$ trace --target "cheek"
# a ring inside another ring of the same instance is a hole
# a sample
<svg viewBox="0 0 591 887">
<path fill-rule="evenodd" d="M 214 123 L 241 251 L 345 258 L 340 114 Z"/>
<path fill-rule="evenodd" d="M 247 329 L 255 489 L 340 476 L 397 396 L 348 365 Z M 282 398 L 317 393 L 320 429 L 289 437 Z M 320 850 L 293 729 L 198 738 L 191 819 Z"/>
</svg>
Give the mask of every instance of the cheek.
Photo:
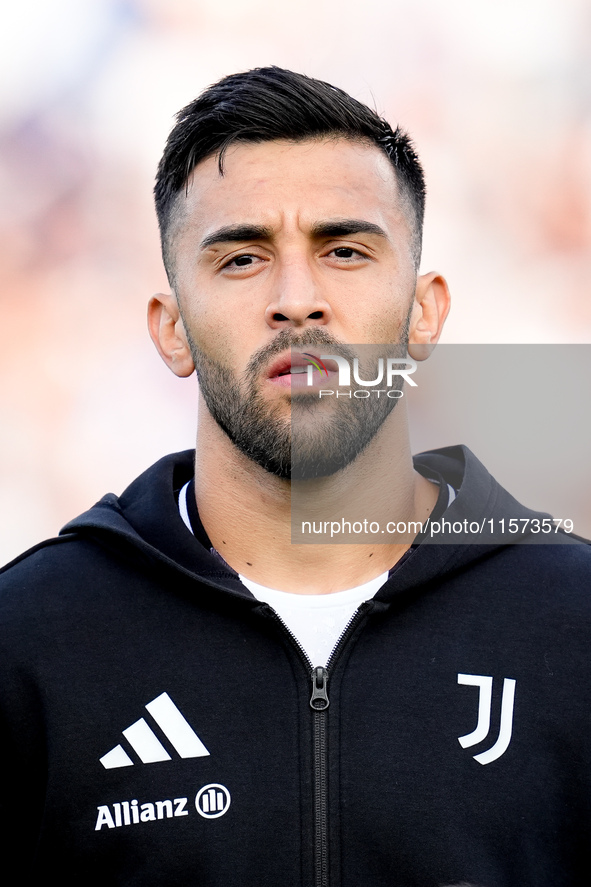
<svg viewBox="0 0 591 887">
<path fill-rule="evenodd" d="M 207 312 L 194 312 L 188 322 L 190 326 L 191 337 L 194 344 L 201 353 L 227 366 L 232 352 L 232 343 L 228 336 L 227 331 L 223 329 L 215 317 L 208 316 Z"/>
<path fill-rule="evenodd" d="M 205 355 L 231 369 L 239 371 L 246 366 L 253 353 L 264 343 L 264 334 L 268 331 L 264 322 L 264 312 L 260 306 L 250 305 L 244 298 L 237 304 L 232 302 L 221 293 L 208 293 L 207 297 L 199 297 L 200 288 L 195 286 L 190 289 L 184 289 L 180 297 L 185 325 L 196 348 Z"/>
<path fill-rule="evenodd" d="M 385 342 L 397 342 L 400 337 L 400 333 L 406 328 L 408 316 L 413 304 L 414 290 L 412 296 L 407 293 L 384 293 L 378 303 L 373 302 L 366 314 L 366 326 L 370 331 L 370 338 L 375 339 L 376 343 Z"/>
<path fill-rule="evenodd" d="M 224 342 L 223 332 L 225 320 L 217 299 L 209 292 L 209 288 L 197 280 L 194 270 L 185 266 L 177 271 L 176 284 L 177 298 L 179 303 L 185 328 L 192 342 L 201 352 L 217 359 Z"/>
<path fill-rule="evenodd" d="M 246 364 L 250 355 L 247 350 L 247 338 L 245 334 L 244 325 L 240 320 L 233 321 L 230 312 L 224 312 L 212 305 L 202 305 L 193 303 L 189 311 L 184 311 L 185 325 L 192 343 L 199 353 L 234 373 L 239 373 Z"/>
</svg>

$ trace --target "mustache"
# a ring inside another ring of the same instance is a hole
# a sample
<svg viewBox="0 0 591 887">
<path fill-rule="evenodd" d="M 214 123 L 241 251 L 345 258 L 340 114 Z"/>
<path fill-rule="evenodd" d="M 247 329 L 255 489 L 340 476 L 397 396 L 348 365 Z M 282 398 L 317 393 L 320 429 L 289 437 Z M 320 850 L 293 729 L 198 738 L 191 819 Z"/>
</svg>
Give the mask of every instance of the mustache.
<svg viewBox="0 0 591 887">
<path fill-rule="evenodd" d="M 319 347 L 328 348 L 331 352 L 342 356 L 351 361 L 356 356 L 354 349 L 339 341 L 325 330 L 318 328 L 312 328 L 297 334 L 290 330 L 283 330 L 269 343 L 261 348 L 253 354 L 246 367 L 245 376 L 251 378 L 259 374 L 269 363 L 275 357 L 289 348 Z"/>
</svg>

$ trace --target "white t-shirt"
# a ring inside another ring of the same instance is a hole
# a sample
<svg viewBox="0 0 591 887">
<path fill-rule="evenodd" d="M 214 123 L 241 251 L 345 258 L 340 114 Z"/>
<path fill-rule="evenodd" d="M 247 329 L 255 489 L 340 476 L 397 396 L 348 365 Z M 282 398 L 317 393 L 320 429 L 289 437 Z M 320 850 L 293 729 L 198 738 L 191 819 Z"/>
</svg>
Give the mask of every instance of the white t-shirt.
<svg viewBox="0 0 591 887">
<path fill-rule="evenodd" d="M 269 604 L 276 612 L 306 652 L 313 666 L 325 666 L 342 633 L 361 604 L 373 597 L 388 578 L 388 570 L 376 578 L 356 587 L 342 591 L 325 594 L 305 594 L 285 592 L 263 586 L 240 575 L 241 582 L 250 590 L 254 597 Z"/>
</svg>

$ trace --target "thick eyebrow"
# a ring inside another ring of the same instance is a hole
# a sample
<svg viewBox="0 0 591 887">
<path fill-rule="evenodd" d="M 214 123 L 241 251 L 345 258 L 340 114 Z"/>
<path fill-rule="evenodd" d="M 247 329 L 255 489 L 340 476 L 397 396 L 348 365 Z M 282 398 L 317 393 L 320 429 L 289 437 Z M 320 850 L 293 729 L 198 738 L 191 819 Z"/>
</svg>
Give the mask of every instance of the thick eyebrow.
<svg viewBox="0 0 591 887">
<path fill-rule="evenodd" d="M 372 234 L 387 238 L 386 232 L 378 225 L 365 220 L 357 219 L 336 219 L 318 223 L 312 227 L 312 235 L 315 237 L 345 237 L 354 234 Z"/>
<path fill-rule="evenodd" d="M 378 225 L 367 220 L 353 219 L 335 219 L 317 223 L 311 228 L 312 237 L 343 237 L 355 234 L 372 234 L 387 238 L 386 232 Z M 272 233 L 269 228 L 262 226 L 237 224 L 221 227 L 204 238 L 200 245 L 202 250 L 221 243 L 242 242 L 256 240 L 271 239 Z"/>
<path fill-rule="evenodd" d="M 241 242 L 253 240 L 269 239 L 271 236 L 271 230 L 263 226 L 247 225 L 238 225 L 240 224 L 221 227 L 204 238 L 200 245 L 202 250 L 217 244 L 233 242 Z"/>
</svg>

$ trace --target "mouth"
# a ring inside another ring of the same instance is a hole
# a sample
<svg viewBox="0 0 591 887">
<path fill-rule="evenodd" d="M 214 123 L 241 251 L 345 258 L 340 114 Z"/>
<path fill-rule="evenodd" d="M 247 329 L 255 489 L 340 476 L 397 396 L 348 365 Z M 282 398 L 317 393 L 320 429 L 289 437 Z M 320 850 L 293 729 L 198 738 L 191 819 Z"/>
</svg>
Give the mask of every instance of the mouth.
<svg viewBox="0 0 591 887">
<path fill-rule="evenodd" d="M 296 388 L 305 390 L 311 388 L 316 388 L 329 383 L 332 377 L 336 376 L 338 368 L 334 361 L 323 361 L 318 354 L 313 351 L 299 353 L 292 349 L 279 356 L 271 365 L 267 373 L 267 380 L 278 388 Z"/>
</svg>

